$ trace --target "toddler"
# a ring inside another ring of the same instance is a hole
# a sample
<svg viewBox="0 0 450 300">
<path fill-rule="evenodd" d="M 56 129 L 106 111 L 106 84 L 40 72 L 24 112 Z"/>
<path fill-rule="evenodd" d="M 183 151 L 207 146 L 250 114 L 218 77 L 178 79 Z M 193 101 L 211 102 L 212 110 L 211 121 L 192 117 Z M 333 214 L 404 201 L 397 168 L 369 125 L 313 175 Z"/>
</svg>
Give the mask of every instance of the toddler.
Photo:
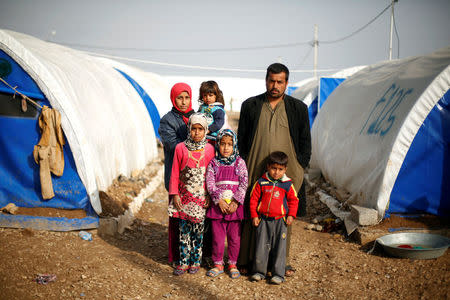
<svg viewBox="0 0 450 300">
<path fill-rule="evenodd" d="M 208 124 L 207 139 L 213 146 L 218 132 L 224 125 L 226 116 L 224 108 L 224 100 L 222 92 L 219 88 L 218 84 L 214 81 L 206 81 L 201 84 L 199 92 L 199 112 L 204 113 L 208 120 Z"/>
</svg>

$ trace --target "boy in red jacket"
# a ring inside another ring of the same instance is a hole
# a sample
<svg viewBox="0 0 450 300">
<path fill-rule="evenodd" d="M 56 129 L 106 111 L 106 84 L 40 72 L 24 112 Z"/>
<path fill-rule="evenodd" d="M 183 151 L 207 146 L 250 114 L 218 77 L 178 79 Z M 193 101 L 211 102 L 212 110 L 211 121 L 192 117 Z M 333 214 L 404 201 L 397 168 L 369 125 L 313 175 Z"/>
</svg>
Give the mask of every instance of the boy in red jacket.
<svg viewBox="0 0 450 300">
<path fill-rule="evenodd" d="M 287 226 L 291 225 L 297 213 L 298 204 L 298 200 L 296 192 L 290 178 L 285 175 L 287 166 L 288 158 L 284 152 L 277 151 L 271 153 L 268 158 L 267 171 L 255 184 L 251 192 L 250 201 L 250 210 L 253 226 L 257 227 L 256 231 L 255 260 L 254 258 L 252 281 L 259 281 L 265 278 L 268 269 L 272 272 L 272 276 L 269 283 L 280 284 L 284 281 L 286 253 L 286 242 Z M 272 265 L 268 266 L 269 256 Z"/>
</svg>

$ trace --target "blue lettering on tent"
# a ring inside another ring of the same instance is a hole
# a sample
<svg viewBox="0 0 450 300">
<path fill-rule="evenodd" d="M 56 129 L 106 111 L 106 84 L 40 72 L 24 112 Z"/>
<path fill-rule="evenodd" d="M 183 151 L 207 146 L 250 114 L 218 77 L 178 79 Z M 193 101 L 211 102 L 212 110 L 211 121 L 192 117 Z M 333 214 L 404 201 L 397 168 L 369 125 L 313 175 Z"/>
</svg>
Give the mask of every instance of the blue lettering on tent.
<svg viewBox="0 0 450 300">
<path fill-rule="evenodd" d="M 160 116 L 156 106 L 151 98 L 141 86 L 132 78 L 129 75 L 122 71 L 116 68 L 116 70 L 124 76 L 132 85 L 138 93 L 145 105 L 150 116 L 153 126 L 155 134 L 157 138 L 160 138 L 158 131 L 159 127 L 160 120 Z"/>
<path fill-rule="evenodd" d="M 384 94 L 375 104 L 361 130 L 360 133 L 361 135 L 367 127 L 367 131 L 364 133 L 369 135 L 373 134 L 383 136 L 389 132 L 395 122 L 396 116 L 395 112 L 406 96 L 412 93 L 413 89 L 411 88 L 405 91 L 405 89 L 399 87 L 394 83 L 388 88 Z"/>
</svg>

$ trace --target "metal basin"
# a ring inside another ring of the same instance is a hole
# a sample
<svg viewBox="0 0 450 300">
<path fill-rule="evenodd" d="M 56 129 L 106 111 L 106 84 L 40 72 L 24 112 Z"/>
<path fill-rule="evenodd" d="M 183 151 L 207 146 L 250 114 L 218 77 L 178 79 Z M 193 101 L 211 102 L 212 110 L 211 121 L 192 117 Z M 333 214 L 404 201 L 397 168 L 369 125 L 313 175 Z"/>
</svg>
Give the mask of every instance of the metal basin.
<svg viewBox="0 0 450 300">
<path fill-rule="evenodd" d="M 392 256 L 403 258 L 420 259 L 430 259 L 442 256 L 450 245 L 450 239 L 440 235 L 425 233 L 395 233 L 393 234 L 389 234 L 381 237 L 376 240 L 383 248 L 386 253 Z"/>
</svg>

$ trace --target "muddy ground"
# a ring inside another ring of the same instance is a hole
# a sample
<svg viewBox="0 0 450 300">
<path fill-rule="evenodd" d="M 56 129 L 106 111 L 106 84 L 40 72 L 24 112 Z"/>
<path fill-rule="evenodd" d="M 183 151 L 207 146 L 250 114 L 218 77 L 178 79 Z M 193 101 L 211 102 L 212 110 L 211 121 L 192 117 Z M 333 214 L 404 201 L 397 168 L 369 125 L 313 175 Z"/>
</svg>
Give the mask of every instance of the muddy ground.
<svg viewBox="0 0 450 300">
<path fill-rule="evenodd" d="M 265 282 L 251 283 L 245 275 L 234 281 L 225 274 L 213 279 L 205 276 L 206 268 L 194 275 L 187 274 L 179 277 L 172 275 L 172 266 L 167 263 L 167 194 L 162 184 L 146 199 L 132 226 L 123 233 L 112 236 L 99 236 L 97 230 L 89 230 L 93 238 L 91 242 L 80 238 L 77 232 L 55 232 L 20 229 L 0 228 L 0 252 L 1 256 L 0 279 L 0 299 L 231 299 L 450 299 L 450 251 L 436 259 L 418 260 L 391 258 L 379 250 L 371 255 L 366 253 L 371 245 L 360 245 L 345 235 L 342 225 L 329 226 L 323 222 L 323 232 L 307 229 L 314 218 L 322 219 L 330 216 L 328 208 L 319 201 L 313 190 L 308 190 L 308 215 L 294 221 L 291 254 L 291 261 L 296 270 L 295 275 L 278 287 Z M 118 203 L 114 207 L 116 215 L 127 208 L 127 204 L 149 180 L 154 171 L 163 166 L 161 160 L 148 167 L 150 171 L 142 178 L 119 178 L 106 194 L 110 201 Z M 416 219 L 412 222 L 397 218 L 391 218 L 378 225 L 378 230 L 397 226 L 427 228 L 448 227 L 448 223 L 434 218 L 429 222 L 425 219 Z M 38 274 L 54 274 L 57 278 L 47 284 L 38 284 L 35 280 Z"/>
</svg>

